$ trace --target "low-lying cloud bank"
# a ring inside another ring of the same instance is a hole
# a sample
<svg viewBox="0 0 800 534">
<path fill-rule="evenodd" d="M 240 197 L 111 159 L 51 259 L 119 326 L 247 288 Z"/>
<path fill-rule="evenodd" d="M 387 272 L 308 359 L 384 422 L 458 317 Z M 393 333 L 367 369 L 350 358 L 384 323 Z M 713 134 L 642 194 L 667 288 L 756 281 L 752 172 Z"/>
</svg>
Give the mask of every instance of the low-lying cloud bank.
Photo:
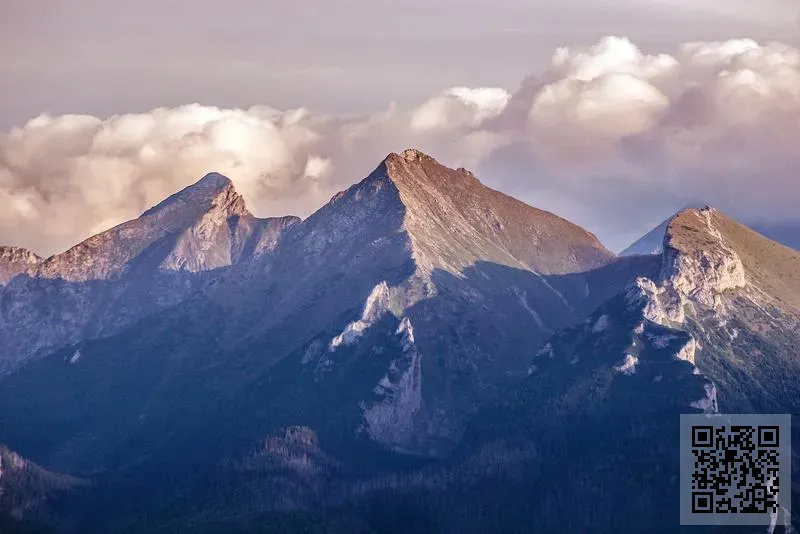
<svg viewBox="0 0 800 534">
<path fill-rule="evenodd" d="M 262 105 L 245 110 L 191 105 L 103 119 L 85 115 L 41 116 L 0 138 L 0 243 L 24 245 L 42 254 L 57 252 L 90 235 L 133 217 L 211 169 L 230 175 L 256 215 L 309 214 L 339 190 L 365 176 L 386 153 L 413 146 L 430 153 L 446 164 L 473 168 L 486 183 L 589 227 L 613 248 L 623 246 L 680 206 L 705 201 L 754 223 L 800 222 L 800 149 L 800 50 L 778 43 L 761 44 L 748 40 L 684 44 L 675 55 L 646 55 L 626 39 L 608 37 L 592 47 L 556 50 L 548 70 L 529 76 L 514 93 L 500 88 L 453 88 L 439 93 L 415 109 L 401 110 L 390 104 L 383 113 L 365 116 L 331 116 L 301 109 L 281 111 Z"/>
</svg>

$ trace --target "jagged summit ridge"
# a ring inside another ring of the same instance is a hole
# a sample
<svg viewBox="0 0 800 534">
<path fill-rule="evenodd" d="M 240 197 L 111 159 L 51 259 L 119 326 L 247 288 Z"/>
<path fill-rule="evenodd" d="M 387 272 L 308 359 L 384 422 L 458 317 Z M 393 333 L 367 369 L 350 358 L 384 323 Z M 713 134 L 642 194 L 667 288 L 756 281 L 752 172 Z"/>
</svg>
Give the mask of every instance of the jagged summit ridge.
<svg viewBox="0 0 800 534">
<path fill-rule="evenodd" d="M 776 298 L 775 288 L 780 286 L 800 288 L 800 257 L 787 248 L 771 241 L 734 221 L 712 207 L 688 208 L 678 213 L 667 224 L 663 242 L 662 265 L 659 275 L 653 279 L 640 276 L 624 295 L 628 305 L 642 320 L 633 331 L 637 334 L 658 327 L 669 329 L 667 334 L 656 336 L 650 340 L 657 347 L 666 347 L 675 340 L 682 339 L 672 350 L 675 359 L 689 361 L 698 375 L 705 369 L 698 369 L 698 355 L 706 344 L 714 351 L 719 340 L 710 341 L 711 331 L 722 328 L 726 344 L 736 340 L 742 328 L 751 328 L 742 319 L 746 317 L 755 324 L 766 321 L 773 329 L 782 329 L 796 321 L 787 316 L 779 322 L 769 309 L 791 310 L 780 296 Z M 709 379 L 704 386 L 705 396 L 691 403 L 691 407 L 710 413 L 717 412 L 717 386 Z M 773 272 L 773 265 L 787 265 L 789 275 Z M 772 261 L 764 262 L 764 251 L 772 251 Z M 728 330 L 729 322 L 738 325 Z"/>
<path fill-rule="evenodd" d="M 618 256 L 647 255 L 653 255 L 660 254 L 663 250 L 663 240 L 669 224 L 681 213 L 686 210 L 693 209 L 698 210 L 712 207 L 707 205 L 696 204 L 685 207 L 675 213 L 620 252 Z M 787 225 L 759 224 L 751 228 L 771 240 L 798 251 L 797 238 L 797 227 L 789 223 Z"/>
<path fill-rule="evenodd" d="M 205 292 L 208 299 L 225 312 L 225 332 L 216 340 L 223 350 L 237 351 L 244 343 L 271 339 L 272 332 L 281 331 L 280 343 L 269 341 L 271 349 L 258 363 L 264 367 L 296 353 L 304 370 L 316 383 L 339 379 L 343 361 L 361 353 L 369 360 L 387 359 L 357 397 L 366 436 L 390 448 L 435 455 L 451 446 L 472 407 L 491 389 L 487 384 L 501 383 L 526 370 L 524 361 L 505 361 L 507 345 L 535 344 L 577 316 L 585 285 L 569 280 L 557 289 L 546 280 L 549 273 L 581 273 L 614 258 L 590 233 L 552 214 L 534 208 L 482 185 L 471 173 L 451 169 L 418 151 L 389 154 L 365 179 L 332 197 L 331 201 L 287 232 L 272 254 L 246 271 L 246 285 L 238 277 L 226 277 Z M 499 306 L 502 316 L 520 318 L 525 332 L 507 332 L 504 319 L 484 317 L 489 306 Z M 462 379 L 452 383 L 452 394 L 445 394 L 436 384 L 452 382 L 450 370 Z M 453 320 L 454 327 L 443 332 L 440 322 Z M 427 369 L 428 362 L 440 361 L 441 367 Z M 619 288 L 631 279 L 609 282 Z"/>
<path fill-rule="evenodd" d="M 13 246 L 0 246 L 0 286 L 9 282 L 13 277 L 34 267 L 42 261 L 42 258 L 25 248 Z"/>
<path fill-rule="evenodd" d="M 417 161 L 430 160 L 435 161 L 433 157 L 430 156 L 415 148 L 408 148 L 399 153 L 391 153 L 387 156 L 387 160 L 397 159 L 401 159 L 406 162 L 409 163 Z"/>
<path fill-rule="evenodd" d="M 215 189 L 225 188 L 234 184 L 231 179 L 224 175 L 215 171 L 213 171 L 208 173 L 195 183 L 193 187 L 205 187 Z"/>
<path fill-rule="evenodd" d="M 382 167 L 386 169 L 389 178 L 393 180 L 402 180 L 403 174 L 399 172 L 390 172 L 394 169 L 402 168 L 412 173 L 425 175 L 429 179 L 441 178 L 454 179 L 459 179 L 470 178 L 464 182 L 479 182 L 474 173 L 462 167 L 455 170 L 444 165 L 432 156 L 416 148 L 409 148 L 399 152 L 392 152 L 383 160 L 379 169 Z M 452 175 L 439 175 L 425 172 L 427 166 L 437 166 L 446 169 L 452 173 Z"/>
<path fill-rule="evenodd" d="M 236 190 L 233 183 L 227 176 L 211 171 L 198 181 L 175 193 L 153 207 L 144 212 L 141 217 L 152 216 L 164 211 L 186 210 L 191 212 L 208 210 L 215 205 L 224 207 L 232 214 L 242 215 L 248 212 L 243 198 Z"/>
<path fill-rule="evenodd" d="M 474 493 L 481 510 L 507 479 L 511 493 L 500 495 L 491 510 L 508 510 L 508 502 L 527 510 L 545 482 L 548 489 L 533 527 L 553 517 L 551 532 L 561 532 L 580 498 L 603 487 L 622 488 L 618 518 L 631 512 L 630 496 L 646 495 L 633 508 L 658 506 L 653 525 L 669 515 L 670 471 L 677 465 L 678 413 L 797 413 L 797 317 L 779 301 L 797 295 L 798 257 L 709 208 L 681 211 L 668 226 L 663 254 L 610 260 L 588 233 L 482 186 L 463 171 L 447 169 L 431 158 L 400 154 L 387 158 L 370 177 L 348 189 L 305 221 L 282 219 L 288 227 L 267 254 L 242 269 L 233 268 L 207 286 L 190 288 L 193 297 L 108 339 L 90 340 L 96 332 L 80 331 L 72 346 L 4 379 L 0 418 L 9 442 L 36 461 L 54 457 L 85 472 L 143 473 L 143 480 L 211 477 L 235 497 L 254 487 L 268 506 L 289 499 L 308 504 L 310 495 L 331 495 L 330 487 L 346 487 L 375 443 L 404 454 L 440 456 L 457 448 L 440 477 L 425 464 L 424 471 L 390 477 L 414 481 L 407 489 L 456 487 L 448 508 Z M 230 215 L 212 186 L 215 207 L 168 241 L 174 264 L 154 272 L 185 281 L 193 268 L 209 269 L 216 257 L 193 246 L 211 242 L 218 250 L 240 250 L 236 230 L 257 219 Z M 5 325 L 25 327 L 23 342 L 42 339 L 42 321 L 15 322 L 0 315 L 0 355 L 4 354 Z M 89 283 L 108 286 L 112 296 L 145 288 L 125 277 Z M 69 306 L 38 305 L 64 316 L 92 299 L 81 293 Z M 382 480 L 356 480 L 354 494 L 388 487 Z M 566 530 L 591 531 L 599 523 L 592 513 Z M 82 284 L 52 284 L 54 297 L 81 290 Z M 103 324 L 107 308 L 77 326 Z M 16 293 L 4 300 L 0 312 L 22 301 Z M 618 531 L 637 531 L 641 517 L 619 527 Z M 282 483 L 286 473 L 299 475 L 301 486 Z M 500 403 L 474 419 L 474 413 L 500 397 Z M 521 529 L 517 514 L 511 514 L 507 530 Z M 236 468 L 215 480 L 217 466 Z M 497 524 L 483 523 L 474 530 L 497 531 Z M 241 463 L 221 456 L 248 454 Z M 179 261 L 204 258 L 195 268 Z M 210 447 L 192 447 L 210 435 Z M 163 285 L 145 297 L 160 298 Z M 209 503 L 227 502 L 213 494 Z M 107 403 L 110 394 L 125 401 Z"/>
<path fill-rule="evenodd" d="M 172 195 L 138 217 L 91 237 L 63 253 L 47 259 L 38 270 L 37 275 L 74 281 L 111 278 L 122 275 L 132 261 L 147 251 L 150 263 L 160 260 L 154 267 L 170 270 L 186 269 L 193 272 L 221 267 L 231 263 L 231 249 L 237 222 L 241 219 L 255 220 L 247 209 L 243 197 L 237 192 L 230 179 L 218 173 L 209 173 L 197 182 Z M 154 247 L 164 250 L 159 252 Z"/>
</svg>

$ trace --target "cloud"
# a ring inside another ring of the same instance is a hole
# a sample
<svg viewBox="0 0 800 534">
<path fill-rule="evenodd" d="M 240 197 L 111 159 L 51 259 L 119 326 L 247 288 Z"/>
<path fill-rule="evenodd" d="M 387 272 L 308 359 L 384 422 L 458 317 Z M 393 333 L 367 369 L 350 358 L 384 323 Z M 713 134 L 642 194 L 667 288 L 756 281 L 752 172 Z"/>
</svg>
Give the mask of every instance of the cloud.
<svg viewBox="0 0 800 534">
<path fill-rule="evenodd" d="M 365 176 L 386 153 L 413 146 L 429 152 L 448 165 L 473 167 L 484 180 L 539 207 L 555 211 L 596 231 L 610 246 L 621 247 L 673 210 L 688 203 L 708 202 L 752 222 L 783 222 L 800 219 L 797 207 L 800 196 L 800 150 L 800 51 L 784 44 L 740 40 L 683 44 L 673 55 L 647 55 L 626 39 L 609 37 L 590 47 L 557 49 L 548 68 L 528 76 L 514 93 L 501 88 L 451 88 L 409 110 L 390 105 L 381 113 L 357 116 L 328 115 L 301 109 L 281 111 L 263 105 L 241 110 L 189 105 L 103 119 L 84 115 L 40 116 L 0 138 L 0 242 L 19 244 L 47 254 L 61 250 L 97 231 L 133 217 L 211 169 L 230 175 L 256 215 L 309 214 L 337 191 Z"/>
<path fill-rule="evenodd" d="M 506 90 L 498 88 L 475 88 L 457 87 L 446 91 L 426 102 L 411 114 L 411 126 L 413 130 L 422 131 L 438 129 L 450 130 L 454 128 L 468 127 L 477 128 L 484 120 L 498 116 L 505 108 L 511 95 Z"/>
<path fill-rule="evenodd" d="M 641 233 L 645 224 L 653 224 L 684 204 L 710 202 L 749 222 L 800 221 L 796 205 L 800 196 L 800 178 L 795 171 L 800 159 L 793 147 L 800 138 L 800 50 L 778 43 L 762 45 L 750 40 L 683 44 L 674 56 L 646 55 L 626 39 L 607 38 L 591 48 L 557 50 L 549 70 L 528 78 L 509 106 L 507 124 L 512 124 L 526 109 L 528 113 L 522 137 L 530 146 L 527 159 L 504 171 L 506 183 L 517 184 L 533 173 L 546 178 L 529 179 L 519 194 L 553 207 L 568 217 L 593 228 L 616 248 Z"/>
</svg>

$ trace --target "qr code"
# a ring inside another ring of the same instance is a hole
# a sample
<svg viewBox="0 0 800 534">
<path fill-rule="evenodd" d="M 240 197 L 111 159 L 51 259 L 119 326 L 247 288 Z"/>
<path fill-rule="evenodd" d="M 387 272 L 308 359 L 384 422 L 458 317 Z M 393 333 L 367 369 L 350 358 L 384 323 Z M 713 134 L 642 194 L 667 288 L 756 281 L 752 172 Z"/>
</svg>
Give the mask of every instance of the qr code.
<svg viewBox="0 0 800 534">
<path fill-rule="evenodd" d="M 780 481 L 779 443 L 780 437 L 780 426 L 692 426 L 692 452 L 695 458 L 694 469 L 692 476 L 692 513 L 777 513 Z"/>
<path fill-rule="evenodd" d="M 783 416 L 763 415 L 736 415 L 722 417 L 696 416 L 682 416 L 682 450 L 681 467 L 682 499 L 681 508 L 682 524 L 712 524 L 702 520 L 702 516 L 714 516 L 714 524 L 757 524 L 773 522 L 782 510 L 788 511 L 788 490 L 781 492 L 781 488 L 789 488 L 790 464 L 790 428 Z M 719 520 L 725 516 L 737 516 L 736 522 Z M 689 514 L 695 522 L 683 522 Z M 684 417 L 694 418 L 687 424 Z"/>
</svg>

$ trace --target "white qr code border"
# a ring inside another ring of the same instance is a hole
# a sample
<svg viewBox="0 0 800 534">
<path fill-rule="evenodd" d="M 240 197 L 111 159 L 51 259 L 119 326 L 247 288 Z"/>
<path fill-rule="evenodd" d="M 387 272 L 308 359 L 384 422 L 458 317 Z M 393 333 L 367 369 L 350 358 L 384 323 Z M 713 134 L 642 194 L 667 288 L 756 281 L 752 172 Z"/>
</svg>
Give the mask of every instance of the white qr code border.
<svg viewBox="0 0 800 534">
<path fill-rule="evenodd" d="M 791 414 L 681 414 L 680 426 L 680 525 L 760 525 L 771 526 L 791 524 Z M 703 465 L 726 467 L 723 469 L 711 469 Z M 757 485 L 747 485 L 755 481 L 762 481 Z"/>
</svg>

